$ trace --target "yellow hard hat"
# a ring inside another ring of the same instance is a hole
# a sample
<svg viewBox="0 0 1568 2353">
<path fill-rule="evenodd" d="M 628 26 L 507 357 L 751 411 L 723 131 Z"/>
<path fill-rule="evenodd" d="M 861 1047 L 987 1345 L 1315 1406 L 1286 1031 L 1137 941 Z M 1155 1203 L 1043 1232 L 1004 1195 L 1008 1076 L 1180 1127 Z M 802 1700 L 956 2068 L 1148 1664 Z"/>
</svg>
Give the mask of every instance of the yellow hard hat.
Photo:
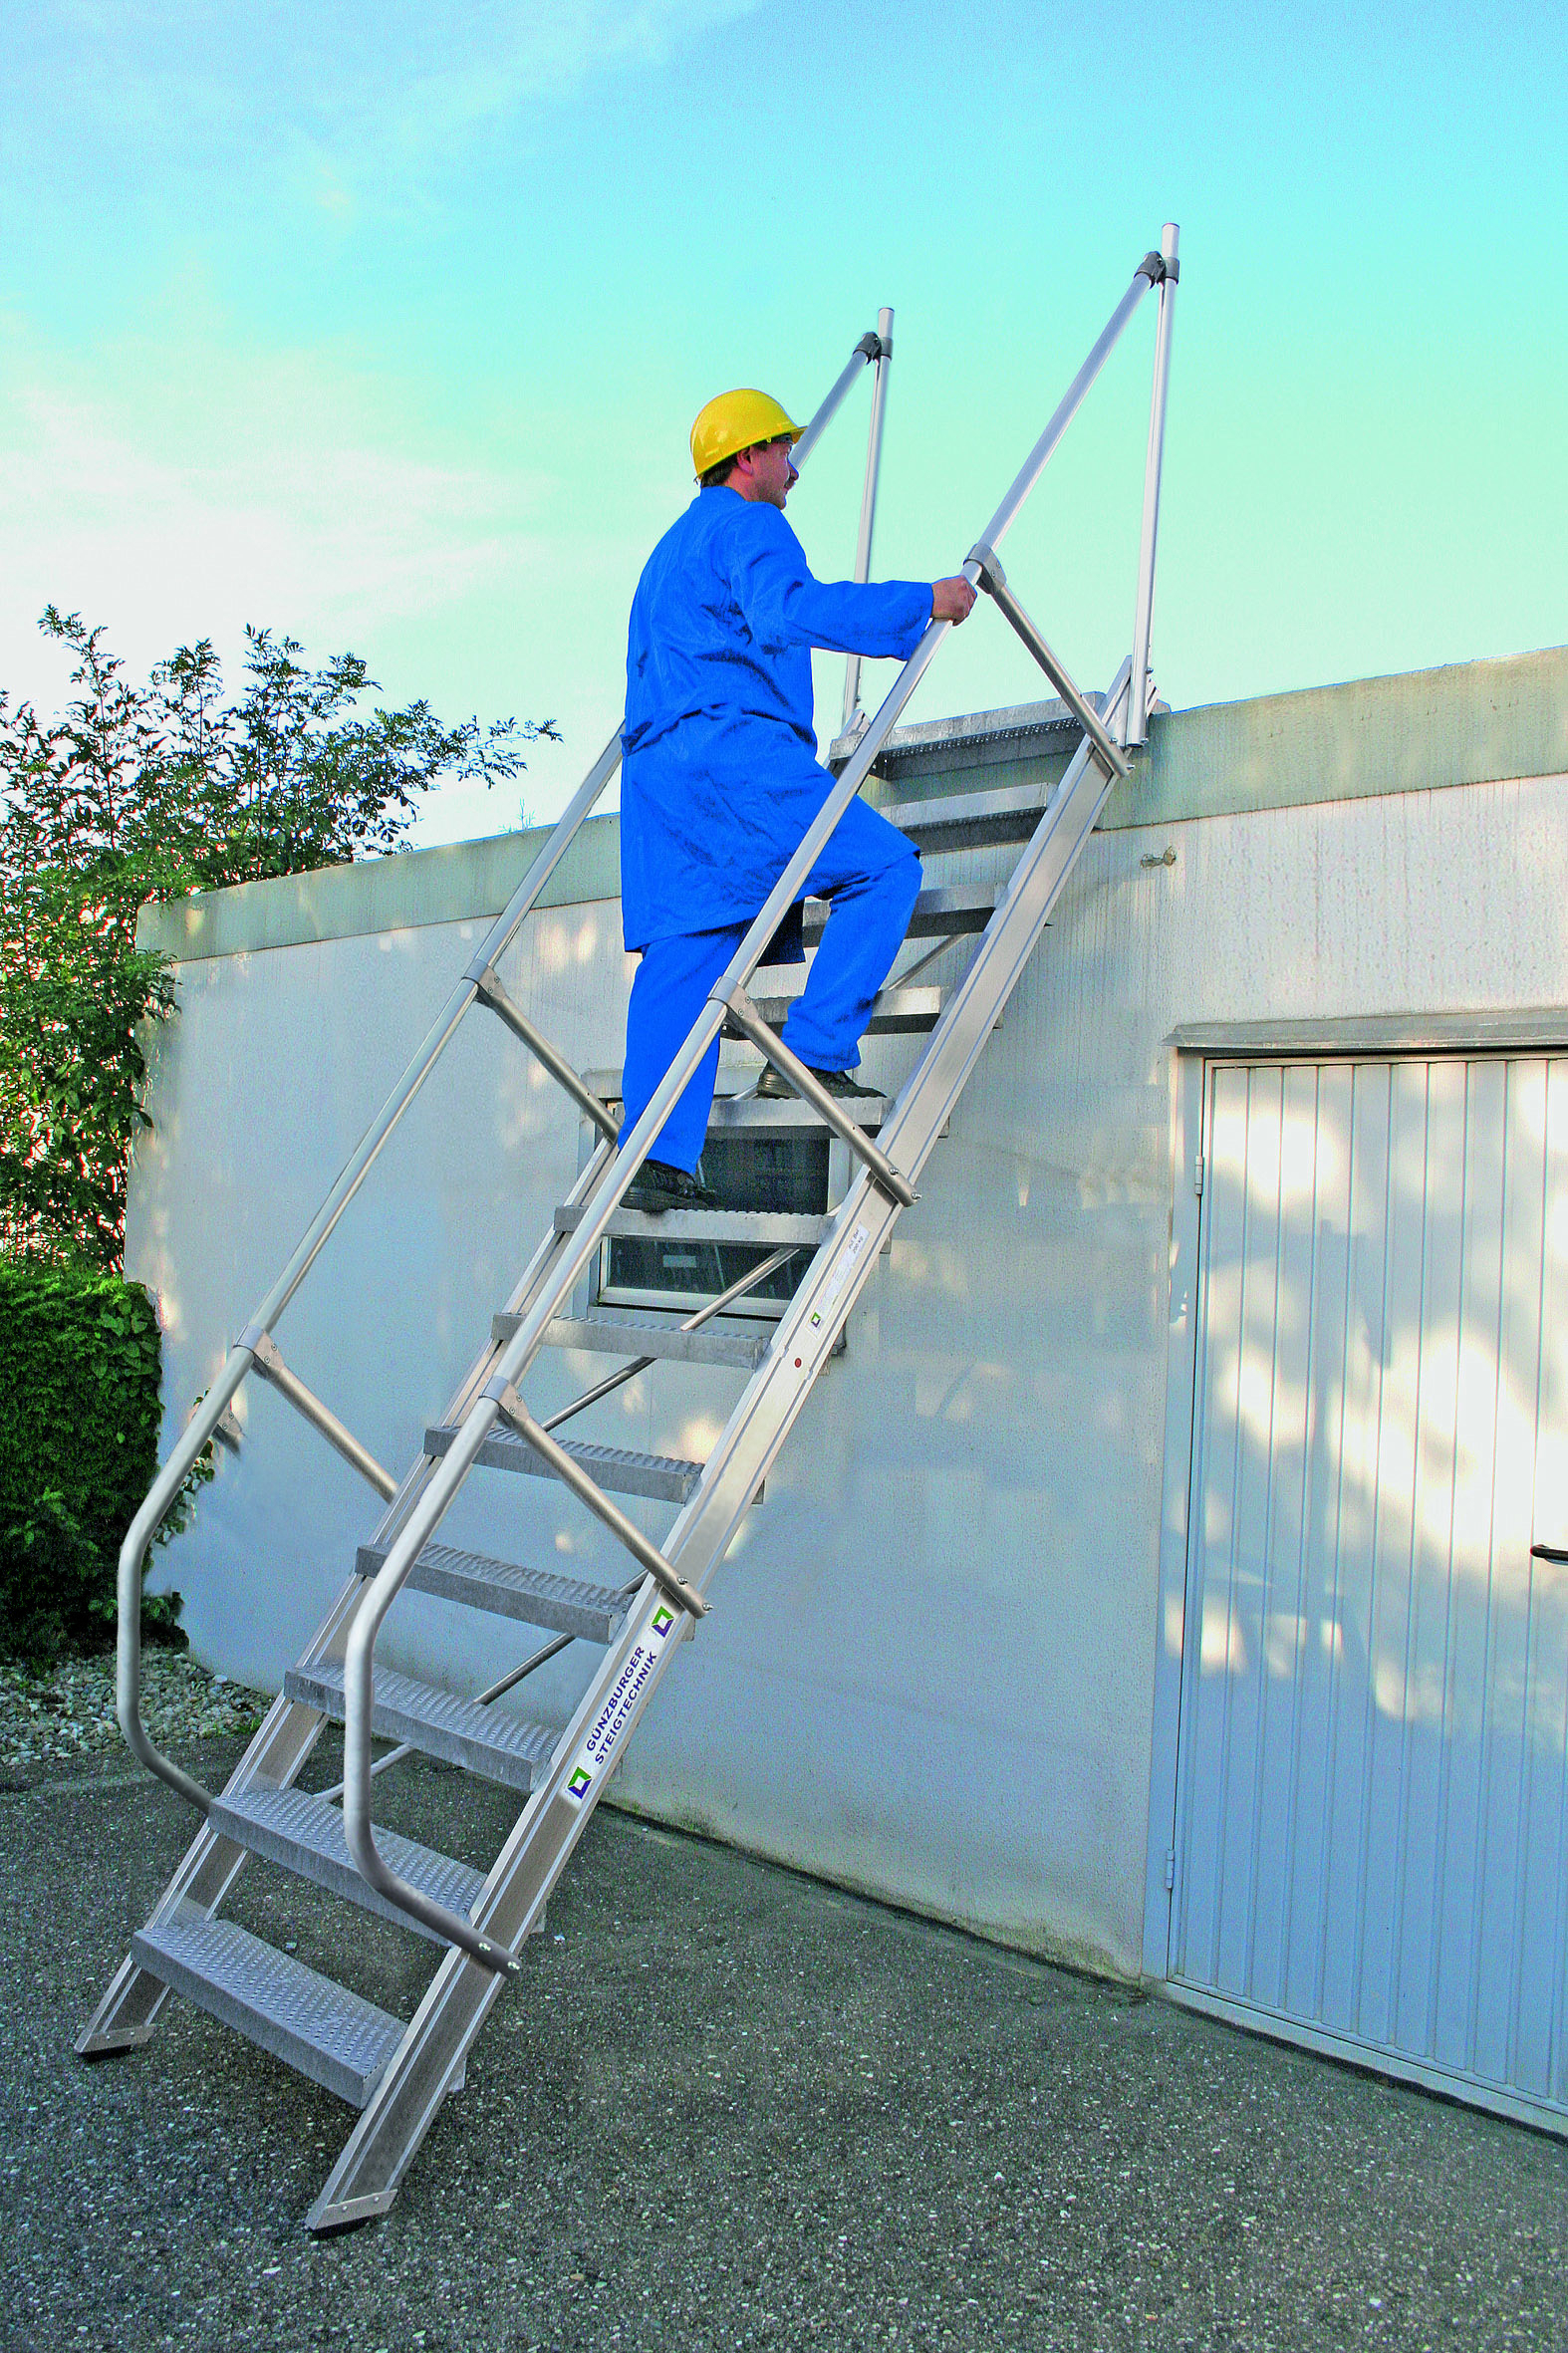
<svg viewBox="0 0 1568 2353">
<path fill-rule="evenodd" d="M 755 389 L 740 389 L 716 396 L 699 411 L 691 430 L 690 443 L 694 472 L 699 478 L 714 466 L 752 446 L 788 435 L 792 444 L 799 439 L 804 428 L 796 425 L 775 398 Z"/>
</svg>

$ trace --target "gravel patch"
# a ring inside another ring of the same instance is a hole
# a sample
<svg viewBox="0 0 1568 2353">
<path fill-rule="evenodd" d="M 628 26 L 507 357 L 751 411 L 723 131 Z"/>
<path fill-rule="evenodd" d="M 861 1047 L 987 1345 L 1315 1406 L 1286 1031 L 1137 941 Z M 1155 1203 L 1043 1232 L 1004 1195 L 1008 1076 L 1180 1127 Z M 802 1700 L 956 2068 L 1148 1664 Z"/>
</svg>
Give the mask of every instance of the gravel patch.
<svg viewBox="0 0 1568 2353">
<path fill-rule="evenodd" d="M 921 1923 L 732 1852 L 601 1808 L 560 1886 L 518 1984 L 506 1986 L 385 2222 L 316 2242 L 303 2219 L 354 2122 L 352 2112 L 186 2002 L 170 2001 L 146 2046 L 87 2067 L 70 2046 L 190 1836 L 194 1815 L 161 1783 L 111 1762 L 50 1767 L 0 1802 L 0 1886 L 12 1995 L 0 2014 L 0 2339 L 36 2353 L 105 2346 L 145 2353 L 1563 2353 L 1568 2302 L 1568 2146 Z M 437 1966 L 433 1949 L 257 1861 L 235 1883 L 227 1910 L 269 1942 L 407 2017 Z M 515 1799 L 415 1757 L 377 1784 L 390 1825 L 467 1858 L 494 1852 L 515 1818 Z M 208 1786 L 220 1786 L 240 1743 L 205 1741 L 183 1755 Z M 318 1786 L 341 1769 L 335 1733 L 310 1761 Z"/>
<path fill-rule="evenodd" d="M 70 1660 L 42 1673 L 13 1665 L 0 1668 L 0 1769 L 10 1774 L 92 1753 L 122 1741 L 116 1713 L 114 1653 Z M 243 1734 L 254 1729 L 270 1700 L 263 1695 L 211 1674 L 182 1653 L 147 1646 L 142 1653 L 142 1715 L 149 1732 L 160 1745 L 216 1735 Z"/>
</svg>

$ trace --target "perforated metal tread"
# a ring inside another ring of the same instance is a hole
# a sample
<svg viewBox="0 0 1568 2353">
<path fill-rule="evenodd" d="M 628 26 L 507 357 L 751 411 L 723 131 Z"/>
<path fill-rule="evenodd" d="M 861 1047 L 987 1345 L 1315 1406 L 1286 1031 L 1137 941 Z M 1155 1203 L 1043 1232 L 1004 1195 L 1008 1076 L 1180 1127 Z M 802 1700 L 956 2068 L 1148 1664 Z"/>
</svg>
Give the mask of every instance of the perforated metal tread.
<svg viewBox="0 0 1568 2353">
<path fill-rule="evenodd" d="M 708 1124 L 709 1132 L 727 1133 L 738 1130 L 776 1131 L 821 1128 L 825 1125 L 814 1108 L 798 1098 L 759 1098 L 750 1094 L 716 1096 Z M 873 1132 L 882 1126 L 887 1110 L 887 1099 L 881 1096 L 842 1099 L 842 1108 L 856 1125 Z M 785 1001 L 777 1008 L 782 1022 Z"/>
<path fill-rule="evenodd" d="M 701 1463 L 575 1440 L 561 1440 L 563 1447 L 603 1489 L 684 1504 L 701 1476 Z M 523 1438 L 509 1432 L 496 1430 L 483 1443 L 474 1458 L 480 1465 L 533 1476 L 554 1477 L 551 1467 Z M 425 1429 L 423 1450 L 432 1457 L 445 1454 L 456 1434 L 450 1427 Z"/>
<path fill-rule="evenodd" d="M 769 1345 L 770 1332 L 721 1327 L 721 1318 L 688 1333 L 666 1326 L 613 1322 L 607 1319 L 556 1320 L 546 1327 L 543 1337 L 546 1346 L 589 1351 L 629 1359 L 648 1356 L 667 1361 L 725 1366 L 749 1372 L 755 1369 Z M 519 1318 L 504 1315 L 493 1318 L 492 1335 L 498 1344 L 505 1344 L 517 1327 Z"/>
<path fill-rule="evenodd" d="M 606 1230 L 611 1237 L 710 1241 L 718 1244 L 772 1248 L 790 1243 L 815 1248 L 829 1228 L 828 1216 L 777 1212 L 734 1210 L 672 1210 L 656 1213 L 620 1209 L 611 1219 Z M 584 1204 L 568 1204 L 554 1210 L 556 1232 L 572 1233 L 583 1219 Z"/>
<path fill-rule="evenodd" d="M 1032 785 L 964 795 L 944 795 L 883 804 L 879 813 L 900 829 L 918 849 L 933 854 L 1028 841 L 1046 809 L 1041 787 Z"/>
<path fill-rule="evenodd" d="M 230 1921 L 206 1918 L 192 1909 L 162 1923 L 149 1924 L 131 1940 L 132 1959 L 153 1977 L 354 2106 L 366 2107 L 404 2033 L 402 2022 Z"/>
<path fill-rule="evenodd" d="M 982 930 L 991 919 L 1000 887 L 981 885 L 929 887 L 918 894 L 906 936 L 910 938 L 929 938 Z M 827 909 L 808 902 L 802 930 L 807 945 L 819 940 L 826 925 Z"/>
<path fill-rule="evenodd" d="M 875 1001 L 864 1035 L 921 1035 L 934 1028 L 945 1001 L 943 989 L 934 985 L 886 988 Z M 795 1000 L 791 997 L 763 996 L 752 998 L 760 1017 L 775 1031 L 782 1029 Z M 882 1110 L 878 1108 L 876 1121 L 862 1124 L 881 1126 Z"/>
<path fill-rule="evenodd" d="M 803 1128 L 822 1129 L 825 1125 L 813 1108 L 797 1098 L 759 1098 L 749 1091 L 717 1094 L 709 1117 L 709 1132 L 796 1130 Z M 883 1125 L 889 1101 L 881 1096 L 845 1099 L 841 1107 L 855 1124 L 874 1132 Z M 894 993 L 920 1001 L 910 1009 L 919 1016 L 918 1027 L 933 1026 L 943 998 L 940 988 L 923 988 Z M 604 1101 L 622 1102 L 623 1071 L 617 1069 L 592 1072 L 588 1080 Z M 753 1080 L 762 1070 L 762 1057 L 748 1046 L 746 1067 L 736 1064 L 720 1066 L 722 1077 L 745 1082 L 748 1070 Z M 784 1022 L 791 999 L 755 999 L 762 1014 L 775 1027 Z"/>
<path fill-rule="evenodd" d="M 325 1798 L 295 1789 L 253 1784 L 242 1792 L 220 1798 L 208 1814 L 209 1826 L 254 1853 L 267 1857 L 300 1877 L 419 1935 L 441 1942 L 423 1923 L 384 1900 L 361 1875 L 348 1850 L 341 1809 Z M 484 1885 L 483 1875 L 458 1861 L 379 1827 L 376 1844 L 390 1867 L 427 1895 L 460 1914 L 470 1911 Z"/>
<path fill-rule="evenodd" d="M 425 1753 L 459 1765 L 487 1779 L 527 1793 L 545 1769 L 560 1735 L 551 1729 L 437 1690 L 391 1671 L 375 1671 L 373 1725 L 376 1736 L 404 1741 Z M 341 1721 L 345 1716 L 344 1674 L 340 1664 L 291 1669 L 285 1677 L 286 1695 Z"/>
<path fill-rule="evenodd" d="M 426 1544 L 408 1573 L 407 1587 L 547 1630 L 603 1644 L 612 1640 L 629 1606 L 616 1589 L 438 1544 Z M 360 1546 L 355 1565 L 360 1576 L 374 1576 L 388 1557 L 389 1545 Z"/>
</svg>

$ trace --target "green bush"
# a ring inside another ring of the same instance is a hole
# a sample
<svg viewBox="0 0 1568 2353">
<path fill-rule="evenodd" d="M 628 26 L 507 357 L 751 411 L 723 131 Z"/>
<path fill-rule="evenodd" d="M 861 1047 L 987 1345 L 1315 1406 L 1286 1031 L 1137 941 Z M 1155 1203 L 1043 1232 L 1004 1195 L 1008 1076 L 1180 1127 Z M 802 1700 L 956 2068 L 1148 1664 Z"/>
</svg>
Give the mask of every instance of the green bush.
<svg viewBox="0 0 1568 2353">
<path fill-rule="evenodd" d="M 102 1650 L 115 1623 L 118 1556 L 125 1532 L 155 1474 L 160 1417 L 160 1337 L 154 1305 L 143 1287 L 96 1269 L 0 1260 L 0 1650 L 38 1661 L 71 1649 Z M 142 1621 L 148 1632 L 177 1640 L 178 1595 L 146 1601 Z M 170 1535 L 189 1515 L 188 1491 L 164 1527 Z"/>
</svg>

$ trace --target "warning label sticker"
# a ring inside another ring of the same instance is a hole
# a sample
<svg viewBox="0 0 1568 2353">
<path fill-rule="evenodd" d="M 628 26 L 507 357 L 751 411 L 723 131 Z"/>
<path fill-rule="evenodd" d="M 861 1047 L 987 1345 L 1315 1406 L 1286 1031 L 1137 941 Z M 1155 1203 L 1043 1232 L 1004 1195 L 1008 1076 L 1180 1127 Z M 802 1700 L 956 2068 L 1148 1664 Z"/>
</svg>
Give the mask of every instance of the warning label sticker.
<svg viewBox="0 0 1568 2353">
<path fill-rule="evenodd" d="M 570 1799 L 581 1804 L 609 1764 L 622 1736 L 628 1727 L 676 1622 L 676 1611 L 661 1602 L 654 1610 L 646 1634 L 635 1644 L 572 1763 L 563 1792 Z"/>
</svg>

